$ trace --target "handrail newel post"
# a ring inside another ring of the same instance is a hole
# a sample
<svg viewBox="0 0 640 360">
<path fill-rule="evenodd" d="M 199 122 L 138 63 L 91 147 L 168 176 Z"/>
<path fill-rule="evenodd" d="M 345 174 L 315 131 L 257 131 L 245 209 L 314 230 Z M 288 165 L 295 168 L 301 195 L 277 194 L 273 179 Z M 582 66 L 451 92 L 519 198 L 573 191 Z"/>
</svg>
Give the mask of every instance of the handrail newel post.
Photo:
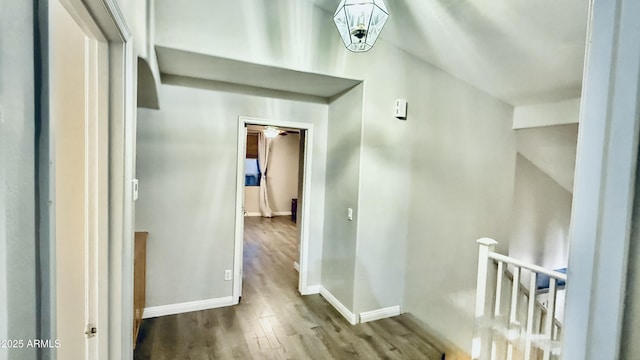
<svg viewBox="0 0 640 360">
<path fill-rule="evenodd" d="M 474 332 L 475 334 L 473 342 L 472 355 L 472 359 L 489 359 L 491 350 L 490 341 L 490 332 L 485 328 L 488 322 L 485 316 L 487 308 L 487 287 L 489 264 L 490 261 L 489 254 L 494 252 L 497 241 L 489 238 L 483 238 L 476 240 L 479 246 L 477 283 L 475 305 L 475 322 L 476 324 Z"/>
</svg>

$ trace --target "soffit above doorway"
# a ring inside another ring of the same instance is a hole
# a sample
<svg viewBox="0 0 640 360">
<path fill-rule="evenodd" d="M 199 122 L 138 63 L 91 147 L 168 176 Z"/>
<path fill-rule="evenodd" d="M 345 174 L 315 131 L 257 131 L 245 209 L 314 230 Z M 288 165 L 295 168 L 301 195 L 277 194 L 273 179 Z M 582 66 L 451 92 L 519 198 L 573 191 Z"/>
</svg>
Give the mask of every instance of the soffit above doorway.
<svg viewBox="0 0 640 360">
<path fill-rule="evenodd" d="M 157 46 L 156 49 L 160 73 L 165 74 L 235 84 L 260 88 L 328 98 L 335 96 L 347 90 L 360 83 L 360 80 L 350 79 L 292 70 L 246 62 L 242 61 L 186 51 L 178 49 Z"/>
</svg>

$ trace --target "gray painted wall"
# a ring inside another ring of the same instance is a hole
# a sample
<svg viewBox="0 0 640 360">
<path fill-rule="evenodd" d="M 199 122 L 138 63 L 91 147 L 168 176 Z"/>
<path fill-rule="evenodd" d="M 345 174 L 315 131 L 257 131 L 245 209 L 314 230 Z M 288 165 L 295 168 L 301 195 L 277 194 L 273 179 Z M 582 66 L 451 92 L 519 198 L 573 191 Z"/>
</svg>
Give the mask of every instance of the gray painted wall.
<svg viewBox="0 0 640 360">
<path fill-rule="evenodd" d="M 232 282 L 223 280 L 224 269 L 232 269 L 235 230 L 237 139 L 238 116 L 314 123 L 314 132 L 311 189 L 311 217 L 318 221 L 311 223 L 310 234 L 311 253 L 319 256 L 309 260 L 310 285 L 320 284 L 320 254 L 322 250 L 326 151 L 326 125 L 329 107 L 324 103 L 306 102 L 263 96 L 259 93 L 254 94 L 221 92 L 207 82 L 168 78 L 172 85 L 163 84 L 160 88 L 161 110 L 138 109 L 137 176 L 140 182 L 140 195 L 136 208 L 136 230 L 149 231 L 147 263 L 147 307 L 231 296 Z"/>
<path fill-rule="evenodd" d="M 516 166 L 514 200 L 511 221 L 511 233 L 509 247 L 509 255 L 525 261 L 552 269 L 566 267 L 568 262 L 569 242 L 568 235 L 571 215 L 573 178 L 575 166 L 578 125 L 551 126 L 539 128 L 525 129 L 516 131 L 518 153 Z"/>
<path fill-rule="evenodd" d="M 516 130 L 517 142 L 517 150 L 525 157 L 565 189 L 569 192 L 573 192 L 573 187 L 575 168 L 578 131 L 578 124 L 547 126 L 535 128 Z"/>
<path fill-rule="evenodd" d="M 498 100 L 446 75 L 426 68 L 415 74 L 415 82 L 425 85 L 419 95 L 423 101 L 411 101 L 409 124 L 412 151 L 411 192 L 411 210 L 409 216 L 409 234 L 407 246 L 405 310 L 412 313 L 432 328 L 435 334 L 470 353 L 473 327 L 478 248 L 475 240 L 481 237 L 491 237 L 500 241 L 499 249 L 507 250 L 514 181 L 516 145 L 515 132 L 511 129 L 513 108 Z M 417 111 L 422 115 L 418 120 L 412 117 Z"/>
<path fill-rule="evenodd" d="M 0 232 L 0 339 L 8 339 L 8 308 L 7 289 L 8 271 L 6 255 L 7 247 L 7 234 L 4 230 Z M 6 208 L 5 204 L 6 194 L 6 188 L 4 185 L 0 187 L 0 211 L 0 229 L 6 229 Z M 6 176 L 4 156 L 0 156 L 0 179 L 4 180 Z M 0 360 L 7 360 L 7 349 L 0 349 Z M 4 130 L 0 134 L 0 139 L 4 145 L 5 142 Z M 3 150 L 2 154 L 4 154 L 4 147 Z"/>
<path fill-rule="evenodd" d="M 35 204 L 35 151 L 34 136 L 35 132 L 33 46 L 33 2 L 3 1 L 0 5 L 0 107 L 0 166 L 3 170 L 0 185 L 0 226 L 0 249 L 3 253 L 0 263 L 0 274 L 5 291 L 0 291 L 0 334 L 3 339 L 21 339 L 25 341 L 36 337 L 36 317 Z M 36 358 L 36 349 L 24 349 L 0 352 L 0 358 L 15 360 Z"/>
<path fill-rule="evenodd" d="M 353 313 L 354 310 L 354 285 L 356 250 L 359 205 L 359 185 L 362 126 L 362 107 L 363 85 L 360 84 L 330 103 L 329 110 L 327 142 L 327 163 L 325 187 L 324 234 L 322 261 L 322 285 Z M 348 221 L 347 215 L 347 208 L 353 208 L 353 221 Z"/>
<path fill-rule="evenodd" d="M 569 248 L 569 231 L 572 203 L 572 194 L 522 155 L 518 154 L 516 160 L 516 169 L 513 207 L 511 213 L 511 230 L 508 255 L 531 264 L 539 265 L 549 269 L 567 268 Z M 563 288 L 558 291 L 555 314 L 557 319 L 563 322 L 565 298 L 565 292 Z M 530 277 L 530 273 L 522 273 L 521 282 L 526 284 Z"/>
</svg>

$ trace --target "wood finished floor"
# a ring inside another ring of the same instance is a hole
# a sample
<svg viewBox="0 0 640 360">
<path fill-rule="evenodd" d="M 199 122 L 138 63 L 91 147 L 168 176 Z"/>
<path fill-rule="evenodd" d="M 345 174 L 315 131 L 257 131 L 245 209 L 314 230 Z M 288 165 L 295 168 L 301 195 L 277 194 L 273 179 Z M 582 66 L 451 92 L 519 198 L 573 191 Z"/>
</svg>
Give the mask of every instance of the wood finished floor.
<svg viewBox="0 0 640 360">
<path fill-rule="evenodd" d="M 442 360 L 442 354 L 431 345 L 426 334 L 409 315 L 405 315 L 352 326 L 320 295 L 301 296 L 297 291 L 298 273 L 291 267 L 297 254 L 296 225 L 287 217 L 266 218 L 248 217 L 245 221 L 244 272 L 243 296 L 241 304 L 235 306 L 143 320 L 134 356 L 135 360 L 186 359 L 190 360 L 227 359 L 410 359 Z"/>
</svg>

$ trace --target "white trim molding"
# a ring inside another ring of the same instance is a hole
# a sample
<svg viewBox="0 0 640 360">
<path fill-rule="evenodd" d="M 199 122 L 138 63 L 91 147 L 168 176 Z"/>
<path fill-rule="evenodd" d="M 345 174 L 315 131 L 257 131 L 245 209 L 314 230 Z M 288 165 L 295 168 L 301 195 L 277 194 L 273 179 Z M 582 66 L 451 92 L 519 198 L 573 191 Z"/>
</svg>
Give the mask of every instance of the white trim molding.
<svg viewBox="0 0 640 360">
<path fill-rule="evenodd" d="M 360 313 L 360 323 L 364 323 L 391 317 L 397 316 L 401 314 L 401 310 L 399 305 L 387 307 L 369 311 L 363 312 Z"/>
<path fill-rule="evenodd" d="M 319 294 L 320 292 L 320 285 L 311 285 L 313 286 L 308 286 L 304 288 L 299 290 L 302 296 L 303 295 L 310 295 Z"/>
<path fill-rule="evenodd" d="M 300 266 L 298 262 L 296 260 L 293 264 L 293 268 L 298 272 L 300 271 Z"/>
<path fill-rule="evenodd" d="M 330 292 L 327 289 L 320 285 L 319 288 L 321 296 L 327 300 L 350 324 L 355 325 L 358 323 L 358 316 L 352 312 L 343 304 Z"/>
<path fill-rule="evenodd" d="M 272 212 L 273 216 L 291 216 L 291 211 L 283 211 L 281 212 Z M 247 212 L 243 215 L 246 217 L 260 217 L 261 215 L 261 213 L 257 212 Z"/>
<path fill-rule="evenodd" d="M 617 359 L 637 356 L 620 352 L 624 342 L 625 305 L 635 308 L 638 303 L 637 297 L 627 297 L 628 262 L 630 255 L 629 249 L 631 234 L 634 227 L 634 201 L 639 195 L 635 191 L 640 121 L 640 80 L 640 28 L 637 20 L 640 16 L 640 1 L 612 0 L 608 1 L 591 1 L 591 7 L 582 95 L 571 220 L 569 235 L 570 240 L 567 290 L 563 332 L 562 355 L 563 359 Z"/>
<path fill-rule="evenodd" d="M 514 108 L 513 121 L 513 130 L 559 125 L 574 124 L 579 123 L 580 97 L 572 99 L 549 103 L 517 106 Z"/>
<path fill-rule="evenodd" d="M 308 285 L 309 270 L 309 233 L 310 213 L 312 205 L 311 189 L 313 149 L 314 126 L 310 123 L 262 119 L 243 116 L 239 116 L 238 121 L 236 196 L 236 208 L 234 254 L 234 271 L 233 298 L 237 299 L 242 296 L 242 273 L 244 218 L 244 164 L 246 148 L 246 125 L 268 125 L 306 130 L 304 149 L 304 167 L 298 171 L 303 172 L 302 189 L 302 203 L 299 220 L 300 233 L 299 266 L 299 277 L 298 290 L 302 295 L 315 294 L 320 290 Z M 290 211 L 273 213 L 278 216 L 292 215 Z M 246 213 L 247 217 L 254 214 Z"/>
<path fill-rule="evenodd" d="M 237 303 L 231 295 L 227 297 L 217 298 L 187 302 L 166 305 L 154 306 L 145 308 L 143 314 L 143 319 L 191 312 L 196 311 L 205 310 L 236 305 Z"/>
</svg>

